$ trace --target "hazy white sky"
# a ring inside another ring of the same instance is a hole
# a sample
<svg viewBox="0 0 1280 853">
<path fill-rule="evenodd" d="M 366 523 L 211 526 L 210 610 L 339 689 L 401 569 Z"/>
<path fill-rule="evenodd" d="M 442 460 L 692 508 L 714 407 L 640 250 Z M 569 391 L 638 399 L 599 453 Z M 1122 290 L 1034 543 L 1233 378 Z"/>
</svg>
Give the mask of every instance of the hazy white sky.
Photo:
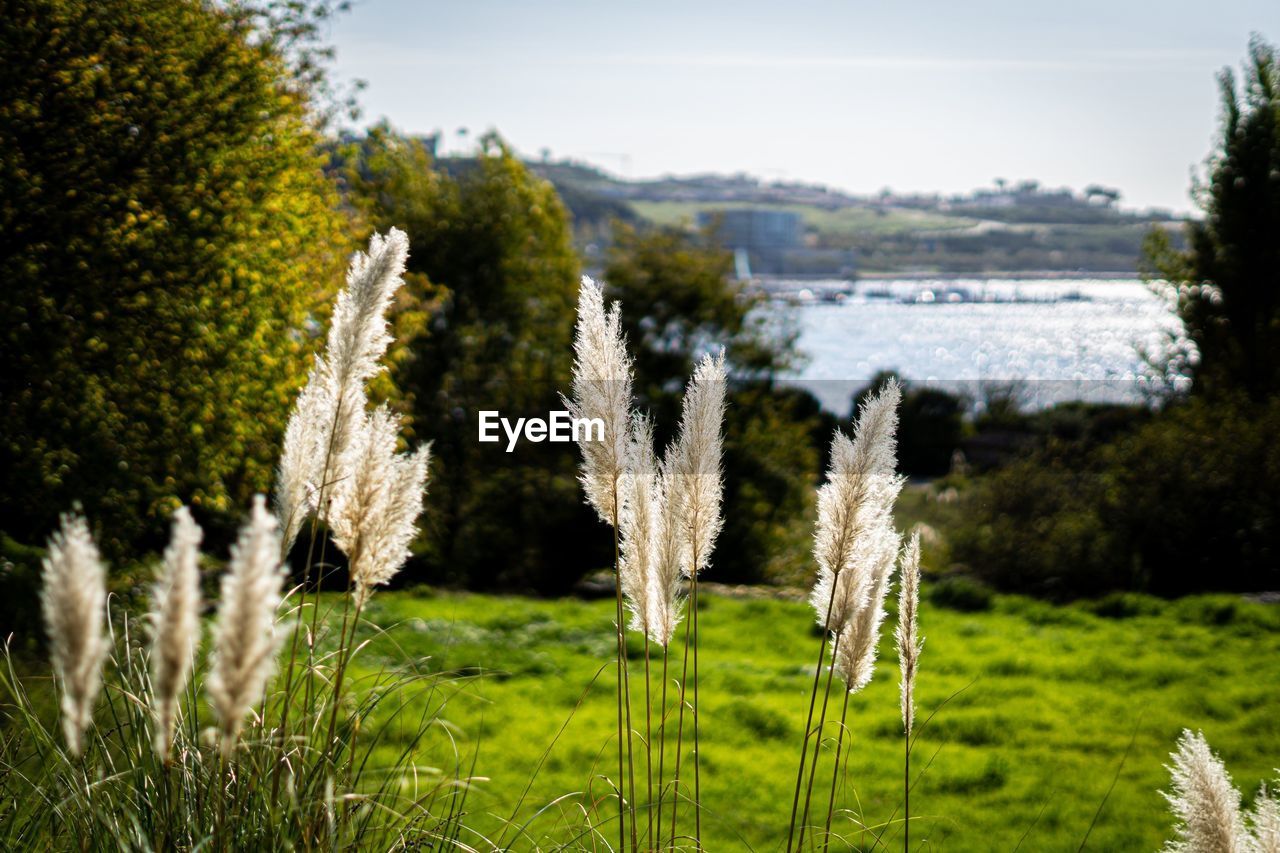
<svg viewBox="0 0 1280 853">
<path fill-rule="evenodd" d="M 977 0 L 970 2 L 743 0 L 735 2 L 621 2 L 361 0 L 332 27 L 339 76 L 368 81 L 361 99 L 368 123 L 383 118 L 407 133 L 445 131 L 446 149 L 460 145 L 457 129 L 498 130 L 521 152 L 587 160 L 623 176 L 744 171 L 765 178 L 821 182 L 850 191 L 964 191 L 1004 177 L 1079 188 L 1096 182 L 1118 187 L 1126 205 L 1188 210 L 1189 173 L 1208 153 L 1219 115 L 1215 75 L 1225 65 L 1240 66 L 1251 31 L 1280 40 L 1280 3 L 1275 0 L 1200 2 Z"/>
</svg>

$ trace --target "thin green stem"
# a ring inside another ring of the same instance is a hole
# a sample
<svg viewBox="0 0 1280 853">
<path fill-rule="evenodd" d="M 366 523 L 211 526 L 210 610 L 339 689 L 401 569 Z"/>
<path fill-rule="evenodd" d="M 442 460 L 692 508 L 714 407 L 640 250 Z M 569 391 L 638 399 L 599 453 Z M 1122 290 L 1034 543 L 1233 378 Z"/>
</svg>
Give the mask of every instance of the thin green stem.
<svg viewBox="0 0 1280 853">
<path fill-rule="evenodd" d="M 815 671 L 807 717 L 803 734 L 800 762 L 797 774 L 788 834 L 787 849 L 788 853 L 793 849 L 793 839 L 799 803 L 800 792 L 802 787 L 809 740 L 812 733 L 812 724 L 819 684 L 826 655 L 826 646 L 829 635 L 829 619 L 830 609 L 834 601 L 835 585 L 833 581 L 831 599 L 828 605 L 828 619 L 823 631 L 818 661 Z"/>
<path fill-rule="evenodd" d="M 809 817 L 811 799 L 822 742 L 822 737 L 826 716 L 841 635 L 837 634 L 833 643 L 831 656 L 832 665 L 829 669 L 816 733 L 814 754 L 807 785 L 803 811 L 801 815 L 799 834 L 797 841 L 797 849 L 803 849 L 803 841 Z"/>
<path fill-rule="evenodd" d="M 846 725 L 846 718 L 851 694 L 846 685 L 845 694 L 840 721 L 840 726 L 833 768 L 831 788 L 824 830 L 823 853 L 829 849 L 832 822 L 840 770 L 840 760 Z"/>
<path fill-rule="evenodd" d="M 646 731 L 645 735 L 647 788 L 646 806 L 648 830 L 647 843 L 652 846 L 654 839 L 653 790 L 652 757 L 652 735 L 651 716 L 652 712 L 650 686 L 651 677 L 650 668 L 650 645 L 647 631 L 644 637 L 645 647 L 645 713 Z"/>
<path fill-rule="evenodd" d="M 624 685 L 627 681 L 625 669 L 626 665 L 622 586 L 619 568 L 620 544 L 618 526 L 618 495 L 617 478 L 613 485 L 613 506 L 612 521 L 614 544 L 615 590 L 616 610 L 615 614 L 617 650 L 617 691 L 618 778 L 617 785 L 619 804 L 619 851 L 625 850 L 626 840 L 626 815 L 627 807 L 624 794 L 625 773 L 628 765 L 624 756 L 624 748 L 629 754 L 629 721 L 624 725 L 624 705 L 629 719 L 629 702 L 624 702 Z M 634 794 L 632 790 L 632 803 L 634 803 Z M 629 686 L 626 693 L 629 697 Z"/>
<path fill-rule="evenodd" d="M 909 852 L 910 806 L 910 766 L 911 744 L 910 730 L 907 729 L 904 738 L 904 853 Z"/>
<path fill-rule="evenodd" d="M 699 701 L 698 692 L 699 688 L 698 667 L 699 634 L 698 585 L 697 566 L 695 562 L 695 570 L 692 580 L 693 663 L 693 699 L 692 712 L 694 728 L 694 797 L 695 819 L 695 844 L 697 849 L 701 850 L 701 839 L 700 822 L 701 816 L 700 783 Z"/>
<path fill-rule="evenodd" d="M 669 652 L 669 645 L 663 645 L 662 687 L 660 705 L 659 746 L 658 793 L 656 834 L 652 840 L 655 845 L 660 843 L 662 832 L 661 824 L 662 820 L 662 805 L 665 791 L 664 768 L 665 746 L 666 739 L 665 730 L 667 718 L 667 683 Z"/>
<path fill-rule="evenodd" d="M 691 643 L 691 632 L 692 618 L 686 620 L 686 626 L 682 672 L 680 683 L 678 724 L 677 731 L 677 740 L 672 785 L 672 804 L 671 847 L 675 848 L 677 833 L 677 822 L 680 793 L 679 785 L 682 750 L 686 687 L 689 668 L 689 655 Z"/>
</svg>

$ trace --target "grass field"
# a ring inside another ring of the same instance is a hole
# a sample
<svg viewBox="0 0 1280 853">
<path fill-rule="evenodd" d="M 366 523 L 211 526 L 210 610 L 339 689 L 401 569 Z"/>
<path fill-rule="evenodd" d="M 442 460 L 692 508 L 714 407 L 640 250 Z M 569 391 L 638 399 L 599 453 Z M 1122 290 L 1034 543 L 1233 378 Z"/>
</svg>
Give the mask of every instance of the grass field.
<svg viewBox="0 0 1280 853">
<path fill-rule="evenodd" d="M 1218 595 L 1171 602 L 1127 596 L 1092 605 L 1056 606 L 1017 597 L 996 597 L 986 612 L 961 612 L 926 603 L 921 610 L 925 645 L 918 691 L 921 720 L 937 710 L 916 744 L 912 767 L 922 773 L 912 796 L 912 848 L 930 850 L 1076 850 L 1105 800 L 1087 843 L 1092 850 L 1156 850 L 1167 836 L 1171 820 L 1159 790 L 1168 783 L 1164 767 L 1181 727 L 1202 728 L 1249 799 L 1280 762 L 1280 715 L 1276 714 L 1280 667 L 1280 608 Z M 437 696 L 449 699 L 424 761 L 448 767 L 454 750 L 482 778 L 466 801 L 472 828 L 495 840 L 548 746 L 563 727 L 515 820 L 528 826 L 514 849 L 557 846 L 592 812 L 587 793 L 605 797 L 616 768 L 612 603 L 407 592 L 378 594 L 370 606 L 363 665 L 374 668 L 407 658 L 462 677 Z M 795 602 L 706 596 L 701 622 L 704 643 L 701 660 L 703 827 L 707 850 L 777 850 L 785 839 L 798 747 L 817 644 L 807 608 Z M 886 849 L 901 848 L 900 819 L 902 752 L 896 662 L 886 641 L 874 683 L 850 702 L 849 756 L 834 849 L 874 849 L 878 833 Z M 643 731 L 643 651 L 634 635 L 630 652 L 636 727 Z M 639 801 L 645 799 L 643 750 L 636 766 Z M 616 813 L 614 803 L 602 802 L 595 817 L 605 821 Z M 608 824 L 601 835 L 616 842 L 616 824 Z"/>
</svg>

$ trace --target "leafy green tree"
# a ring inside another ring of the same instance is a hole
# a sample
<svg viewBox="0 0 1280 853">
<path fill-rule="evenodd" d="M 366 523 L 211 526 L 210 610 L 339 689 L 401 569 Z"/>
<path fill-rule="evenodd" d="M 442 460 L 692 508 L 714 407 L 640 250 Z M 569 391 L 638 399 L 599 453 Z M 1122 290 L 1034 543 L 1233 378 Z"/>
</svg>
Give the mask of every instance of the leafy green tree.
<svg viewBox="0 0 1280 853">
<path fill-rule="evenodd" d="M 430 578 L 556 592 L 568 589 L 587 567 L 607 563 L 608 534 L 597 526 L 583 504 L 576 479 L 576 456 L 561 445 L 521 443 L 513 454 L 504 445 L 477 442 L 478 411 L 495 410 L 508 418 L 536 415 L 561 407 L 556 393 L 566 387 L 572 361 L 572 337 L 579 273 L 568 216 L 552 186 L 530 173 L 496 134 L 484 137 L 477 158 L 436 164 L 416 141 L 397 137 L 384 127 L 376 128 L 357 147 L 351 170 L 352 191 L 374 227 L 403 227 L 411 241 L 409 268 L 436 305 L 424 332 L 412 343 L 397 373 L 417 427 L 433 439 L 432 508 L 422 567 Z M 584 530 L 599 532 L 599 549 L 582 548 Z"/>
<path fill-rule="evenodd" d="M 307 94 L 269 40 L 222 7 L 194 0 L 23 0 L 7 5 L 0 29 L 0 306 L 5 369 L 0 377 L 0 467 L 7 472 L 0 513 L 5 528 L 19 541 L 41 541 L 60 512 L 79 500 L 101 529 L 100 542 L 115 555 L 164 526 L 164 516 L 181 499 L 210 514 L 242 505 L 251 492 L 268 487 L 284 418 L 308 365 L 308 315 L 338 281 L 348 239 L 334 189 L 321 170 L 307 113 Z"/>
<path fill-rule="evenodd" d="M 716 580 L 755 582 L 767 580 L 800 581 L 810 570 L 811 502 L 821 454 L 831 436 L 834 419 L 824 416 L 814 397 L 798 389 L 778 387 L 773 378 L 796 361 L 794 329 L 778 313 L 765 310 L 765 295 L 732 279 L 732 257 L 707 234 L 693 234 L 669 227 L 642 232 L 618 222 L 604 277 L 607 299 L 622 301 L 624 330 L 635 357 L 636 389 L 640 406 L 655 414 L 659 441 L 669 441 L 678 421 L 681 394 L 700 354 L 723 345 L 732 375 L 725 425 L 725 528 L 717 543 L 709 577 Z"/>
<path fill-rule="evenodd" d="M 1147 241 L 1150 266 L 1160 275 L 1199 357 L 1177 353 L 1169 366 L 1178 372 L 1191 372 L 1196 392 L 1214 394 L 1239 391 L 1258 401 L 1280 391 L 1280 75 L 1275 48 L 1256 37 L 1251 41 L 1243 86 L 1238 88 L 1234 74 L 1225 69 L 1220 78 L 1223 116 L 1220 144 L 1208 162 L 1209 184 L 1195 188 L 1205 218 L 1188 225 L 1188 250 L 1175 252 L 1164 232 L 1155 232 Z"/>
</svg>

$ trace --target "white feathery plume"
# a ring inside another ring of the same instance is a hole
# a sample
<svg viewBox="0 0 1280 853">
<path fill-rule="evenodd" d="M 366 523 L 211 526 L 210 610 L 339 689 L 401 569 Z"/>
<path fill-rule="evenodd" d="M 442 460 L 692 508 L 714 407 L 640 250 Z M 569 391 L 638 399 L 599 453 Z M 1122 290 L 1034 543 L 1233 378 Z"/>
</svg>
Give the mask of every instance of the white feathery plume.
<svg viewBox="0 0 1280 853">
<path fill-rule="evenodd" d="M 656 578 L 655 567 L 658 545 L 657 530 L 659 523 L 660 501 L 658 468 L 653 445 L 653 427 L 648 417 L 638 414 L 633 416 L 626 461 L 626 472 L 621 482 L 620 549 L 619 575 L 625 602 L 633 617 L 631 628 L 651 637 L 654 632 L 654 619 L 660 593 L 655 584 Z"/>
<path fill-rule="evenodd" d="M 906 545 L 901 561 L 898 622 L 895 633 L 895 637 L 901 673 L 901 713 L 906 734 L 911 735 L 914 719 L 914 689 L 918 663 L 923 644 L 923 638 L 918 637 L 918 611 L 920 572 L 920 538 L 918 532 L 914 532 Z"/>
<path fill-rule="evenodd" d="M 383 406 L 366 416 L 352 438 L 344 465 L 348 475 L 335 484 L 328 519 L 334 542 L 347 556 L 357 603 L 362 606 L 375 586 L 385 584 L 398 572 L 410 555 L 409 547 L 417 533 L 416 521 L 422 511 L 428 472 L 429 445 L 423 445 L 411 454 L 398 454 L 396 448 L 401 419 Z"/>
<path fill-rule="evenodd" d="M 725 408 L 725 388 L 727 380 L 724 350 L 715 357 L 706 355 L 697 366 L 684 395 L 678 438 L 671 452 L 666 479 L 666 500 L 673 502 L 672 509 L 682 521 L 687 546 L 684 553 L 683 575 L 687 578 L 706 569 L 716 539 L 723 525 L 721 506 L 723 487 L 722 464 L 722 432 Z"/>
<path fill-rule="evenodd" d="M 228 757 L 234 749 L 245 716 L 262 698 L 273 671 L 282 633 L 277 627 L 277 610 L 282 599 L 284 572 L 281 566 L 280 537 L 276 519 L 266 510 L 263 497 L 256 495 L 249 521 L 241 528 L 237 542 L 232 549 L 229 567 L 221 582 L 221 599 L 214 631 L 211 669 L 207 682 L 207 691 L 220 725 L 221 745 L 224 757 Z"/>
<path fill-rule="evenodd" d="M 319 355 L 287 425 L 277 479 L 275 502 L 286 548 L 291 546 L 308 515 L 317 508 L 312 504 L 324 478 L 326 461 L 330 483 L 344 475 L 335 469 L 366 415 L 365 383 L 381 371 L 380 361 L 392 339 L 388 332 L 386 314 L 402 281 L 409 247 L 406 233 L 394 228 L 386 236 L 372 235 L 367 253 L 355 253 L 347 273 L 346 286 L 337 298 L 323 355 Z"/>
<path fill-rule="evenodd" d="M 1261 788 L 1249 816 L 1250 830 L 1248 853 L 1280 853 L 1280 801 L 1264 784 Z"/>
<path fill-rule="evenodd" d="M 892 379 L 877 394 L 865 402 L 860 409 L 853 441 L 838 431 L 832 441 L 827 481 L 818 491 L 818 515 L 815 531 L 814 555 L 820 571 L 810 598 L 818 623 L 838 636 L 866 601 L 874 577 L 866 563 L 880 560 L 888 543 L 883 532 L 892 528 L 892 510 L 903 481 L 895 474 L 897 413 L 902 390 Z"/>
<path fill-rule="evenodd" d="M 1177 838 L 1163 848 L 1168 853 L 1243 853 L 1246 849 L 1246 834 L 1240 808 L 1240 796 L 1222 762 L 1211 750 L 1202 733 L 1184 730 L 1178 742 L 1178 750 L 1171 754 L 1174 763 L 1166 768 L 1171 772 L 1172 791 L 1163 793 L 1178 821 L 1175 831 Z"/>
<path fill-rule="evenodd" d="M 884 604 L 897 553 L 900 538 L 890 525 L 879 529 L 866 550 L 866 556 L 859 559 L 859 571 L 864 571 L 870 576 L 866 596 L 840 634 L 836 662 L 837 671 L 845 681 L 849 692 L 859 691 L 870 682 L 874 671 L 880 630 L 885 615 Z"/>
<path fill-rule="evenodd" d="M 632 401 L 632 362 L 627 352 L 621 325 L 620 307 L 616 302 L 606 313 L 602 289 L 588 277 L 583 276 L 580 287 L 574 345 L 575 356 L 571 397 L 563 400 L 574 418 L 598 419 L 603 425 L 603 440 L 586 440 L 579 443 L 583 456 L 580 478 L 588 501 L 607 524 L 615 525 L 618 515 L 617 494 L 625 468 Z"/>
<path fill-rule="evenodd" d="M 48 555 L 43 561 L 42 596 L 43 616 L 50 641 L 53 670 L 62 687 L 61 705 L 64 734 L 71 753 L 77 757 L 82 753 L 84 734 L 91 721 L 95 701 L 100 690 L 102 669 L 109 647 L 105 631 L 106 606 L 105 570 L 84 518 L 74 513 L 61 516 L 61 529 L 50 537 Z"/>
<path fill-rule="evenodd" d="M 652 574 L 652 614 L 650 638 L 664 648 L 668 647 L 680 622 L 683 606 L 682 575 L 683 567 L 687 562 L 688 543 L 684 533 L 684 519 L 681 506 L 673 494 L 676 475 L 672 468 L 672 453 L 667 453 L 660 465 L 657 486 L 657 508 L 654 532 L 654 560 Z"/>
<path fill-rule="evenodd" d="M 200 577 L 198 564 L 202 532 L 185 505 L 174 513 L 170 543 L 165 552 L 159 576 L 153 586 L 150 612 L 152 705 L 155 727 L 153 742 L 157 753 L 166 761 L 170 753 L 182 693 L 192 670 L 193 657 L 200 633 Z"/>
</svg>

